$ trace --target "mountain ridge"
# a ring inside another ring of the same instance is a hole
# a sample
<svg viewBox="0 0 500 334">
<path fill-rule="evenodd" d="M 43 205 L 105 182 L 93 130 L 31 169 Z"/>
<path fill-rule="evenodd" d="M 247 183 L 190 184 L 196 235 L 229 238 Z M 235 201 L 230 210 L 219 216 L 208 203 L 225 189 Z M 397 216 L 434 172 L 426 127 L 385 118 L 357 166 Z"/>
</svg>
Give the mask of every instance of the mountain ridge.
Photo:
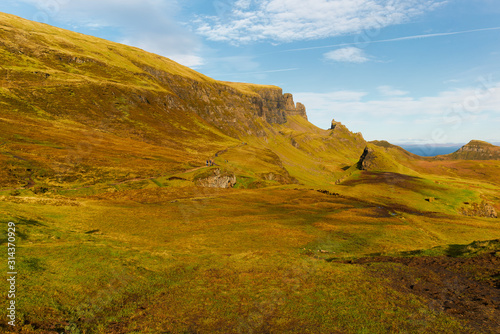
<svg viewBox="0 0 500 334">
<path fill-rule="evenodd" d="M 364 139 L 360 135 L 355 136 L 346 129 L 340 132 L 321 130 L 307 121 L 305 106 L 277 86 L 217 81 L 163 57 L 124 45 L 32 22 L 5 14 L 0 14 L 0 57 L 2 61 L 0 97 L 4 136 L 8 145 L 4 147 L 3 162 L 13 166 L 2 177 L 8 185 L 22 185 L 28 177 L 44 187 L 49 183 L 64 186 L 53 178 L 69 177 L 74 182 L 89 182 L 79 169 L 92 170 L 98 175 L 93 182 L 115 176 L 121 178 L 138 173 L 152 175 L 173 173 L 201 166 L 219 151 L 229 152 L 234 155 L 233 163 L 220 162 L 221 166 L 234 173 L 238 173 L 267 182 L 265 175 L 274 174 L 273 180 L 289 180 L 287 168 L 296 170 L 295 177 L 302 177 L 297 160 L 306 161 L 309 169 L 334 180 L 343 171 L 336 163 L 352 165 L 359 157 L 364 146 Z M 271 148 L 282 161 L 267 158 Z M 106 151 L 106 143 L 114 143 L 115 151 Z M 246 149 L 246 158 L 253 156 L 253 163 L 244 162 Z M 243 140 L 251 145 L 238 146 Z M 156 148 L 157 152 L 152 156 L 147 156 Z M 125 156 L 133 157 L 124 163 Z M 34 152 L 46 152 L 41 155 Z"/>
</svg>

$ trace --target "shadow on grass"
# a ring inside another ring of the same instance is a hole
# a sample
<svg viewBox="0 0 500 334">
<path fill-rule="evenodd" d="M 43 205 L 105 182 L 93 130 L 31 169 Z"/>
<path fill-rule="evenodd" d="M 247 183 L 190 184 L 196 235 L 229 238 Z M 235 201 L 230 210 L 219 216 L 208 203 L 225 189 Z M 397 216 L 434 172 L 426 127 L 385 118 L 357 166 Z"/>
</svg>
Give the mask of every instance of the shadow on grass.
<svg viewBox="0 0 500 334">
<path fill-rule="evenodd" d="M 493 239 L 495 240 L 475 241 L 469 244 L 453 244 L 434 247 L 430 249 L 424 249 L 400 252 L 387 254 L 378 252 L 376 253 L 371 253 L 364 256 L 352 257 L 352 259 L 356 259 L 378 257 L 408 258 L 411 257 L 449 257 L 453 258 L 468 257 L 472 257 L 490 253 L 500 253 L 500 239 Z M 326 260 L 329 262 L 335 262 L 341 260 L 346 260 L 346 258 L 341 258 L 333 257 Z"/>
<path fill-rule="evenodd" d="M 28 235 L 24 228 L 27 227 L 45 227 L 46 225 L 39 221 L 34 219 L 19 217 L 15 217 L 14 219 L 8 220 L 15 223 L 15 234 L 16 238 L 23 240 L 28 240 Z M 6 226 L 4 230 L 0 235 L 0 245 L 8 244 L 8 230 Z"/>
</svg>

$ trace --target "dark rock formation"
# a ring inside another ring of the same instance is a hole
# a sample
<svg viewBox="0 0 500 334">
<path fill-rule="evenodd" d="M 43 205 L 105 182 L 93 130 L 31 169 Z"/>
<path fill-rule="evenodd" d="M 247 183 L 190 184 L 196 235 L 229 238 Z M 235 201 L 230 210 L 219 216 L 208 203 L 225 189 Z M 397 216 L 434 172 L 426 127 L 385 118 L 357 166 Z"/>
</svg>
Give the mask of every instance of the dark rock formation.
<svg viewBox="0 0 500 334">
<path fill-rule="evenodd" d="M 374 165 L 375 156 L 374 153 L 373 149 L 366 147 L 363 152 L 358 162 L 358 169 L 363 170 L 371 170 Z"/>
<path fill-rule="evenodd" d="M 258 98 L 255 102 L 259 107 L 258 115 L 265 118 L 266 121 L 271 124 L 282 124 L 286 123 L 285 104 L 285 99 L 281 89 L 277 88 L 276 89 L 270 88 L 263 88 L 256 91 L 261 97 L 260 101 Z"/>
</svg>

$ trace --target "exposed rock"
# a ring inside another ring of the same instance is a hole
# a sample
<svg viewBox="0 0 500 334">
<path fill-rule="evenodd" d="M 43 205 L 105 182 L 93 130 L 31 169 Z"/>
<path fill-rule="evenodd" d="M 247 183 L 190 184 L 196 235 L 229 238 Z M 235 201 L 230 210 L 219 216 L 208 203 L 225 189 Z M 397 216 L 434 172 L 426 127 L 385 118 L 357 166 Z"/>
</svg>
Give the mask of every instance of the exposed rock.
<svg viewBox="0 0 500 334">
<path fill-rule="evenodd" d="M 366 147 L 363 152 L 358 162 L 358 169 L 363 170 L 369 170 L 373 168 L 374 167 L 374 163 L 375 157 L 374 150 L 368 147 Z"/>
<path fill-rule="evenodd" d="M 282 89 L 277 87 L 256 87 L 255 92 L 260 96 L 251 97 L 251 107 L 256 115 L 265 119 L 268 123 L 273 124 L 282 124 L 286 123 L 286 117 L 284 109 L 284 100 L 283 96 Z"/>
<path fill-rule="evenodd" d="M 498 218 L 497 212 L 493 206 L 489 204 L 484 201 L 480 202 L 482 203 L 471 203 L 473 204 L 467 206 L 460 209 L 461 214 L 468 216 L 482 217 L 491 218 Z"/>
<path fill-rule="evenodd" d="M 214 188 L 232 188 L 236 183 L 236 177 L 234 174 L 224 173 L 219 169 L 217 168 L 211 171 L 212 175 L 208 176 L 209 177 L 200 178 L 196 181 L 196 185 L 201 187 Z"/>
<path fill-rule="evenodd" d="M 331 126 L 330 130 L 337 130 L 335 131 L 344 130 L 348 130 L 347 127 L 340 122 L 338 122 L 333 119 L 331 123 Z"/>
<path fill-rule="evenodd" d="M 299 102 L 297 102 L 296 105 L 296 112 L 297 114 L 303 116 L 307 121 L 308 117 L 307 119 L 306 109 L 305 105 Z"/>
<path fill-rule="evenodd" d="M 303 104 L 299 103 L 295 104 L 293 99 L 293 95 L 289 93 L 287 93 L 283 95 L 283 96 L 285 103 L 285 111 L 286 115 L 295 116 L 293 115 L 298 115 L 304 117 L 307 121 L 307 116 L 305 107 Z"/>
<path fill-rule="evenodd" d="M 285 104 L 284 106 L 286 111 L 296 110 L 295 109 L 295 103 L 294 103 L 292 94 L 288 93 L 285 93 L 283 96 Z"/>
<path fill-rule="evenodd" d="M 361 142 L 365 142 L 363 137 L 361 133 L 354 133 L 350 131 L 347 127 L 340 122 L 338 122 L 333 119 L 331 123 L 331 126 L 330 130 L 332 130 L 330 135 L 339 138 L 339 140 L 341 140 L 346 139 L 343 137 L 352 137 L 357 141 Z"/>
</svg>

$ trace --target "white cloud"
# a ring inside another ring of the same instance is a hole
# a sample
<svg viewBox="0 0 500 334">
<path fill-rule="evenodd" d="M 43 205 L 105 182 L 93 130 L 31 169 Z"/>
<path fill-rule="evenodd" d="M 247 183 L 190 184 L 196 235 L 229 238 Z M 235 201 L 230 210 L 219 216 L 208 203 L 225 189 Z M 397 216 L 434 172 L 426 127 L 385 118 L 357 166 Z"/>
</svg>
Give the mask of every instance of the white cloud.
<svg viewBox="0 0 500 334">
<path fill-rule="evenodd" d="M 288 42 L 300 40 L 311 40 L 361 32 L 365 30 L 376 31 L 381 28 L 406 22 L 415 17 L 432 10 L 446 2 L 441 0 L 296 0 L 240 0 L 224 11 L 224 15 L 214 16 L 199 16 L 194 23 L 197 27 L 197 32 L 211 40 L 231 42 L 236 44 L 264 40 L 283 42 Z"/>
<path fill-rule="evenodd" d="M 385 96 L 403 96 L 408 94 L 408 92 L 406 91 L 399 90 L 395 89 L 390 86 L 383 85 L 385 86 L 380 86 L 377 88 L 380 93 Z"/>
<path fill-rule="evenodd" d="M 354 47 L 347 47 L 328 52 L 323 55 L 328 60 L 339 62 L 362 63 L 366 62 L 370 60 L 365 53 L 364 50 Z"/>
<path fill-rule="evenodd" d="M 91 0 L 81 1 L 59 0 L 54 1 L 40 0 L 20 0 L 24 2 L 36 6 L 49 22 L 53 21 L 62 22 L 73 26 L 94 29 L 108 29 L 120 32 L 121 36 L 117 41 L 141 48 L 173 59 L 187 66 L 199 66 L 204 62 L 198 55 L 201 43 L 196 36 L 183 27 L 175 19 L 175 15 L 181 10 L 176 0 L 171 1 L 155 0 Z"/>
<path fill-rule="evenodd" d="M 500 113 L 500 82 L 492 83 L 487 87 L 481 86 L 445 91 L 433 96 L 416 98 L 408 96 L 396 95 L 388 96 L 384 99 L 368 99 L 369 93 L 358 91 L 340 91 L 325 93 L 294 93 L 295 100 L 304 103 L 307 109 L 310 121 L 321 127 L 328 126 L 332 118 L 339 120 L 373 119 L 381 124 L 390 120 L 393 121 L 416 122 L 420 124 L 429 123 L 440 124 L 444 126 L 454 126 L 459 123 L 464 124 L 469 120 L 473 120 L 475 116 L 481 115 L 493 123 Z M 429 120 L 424 122 L 423 118 Z"/>
</svg>

